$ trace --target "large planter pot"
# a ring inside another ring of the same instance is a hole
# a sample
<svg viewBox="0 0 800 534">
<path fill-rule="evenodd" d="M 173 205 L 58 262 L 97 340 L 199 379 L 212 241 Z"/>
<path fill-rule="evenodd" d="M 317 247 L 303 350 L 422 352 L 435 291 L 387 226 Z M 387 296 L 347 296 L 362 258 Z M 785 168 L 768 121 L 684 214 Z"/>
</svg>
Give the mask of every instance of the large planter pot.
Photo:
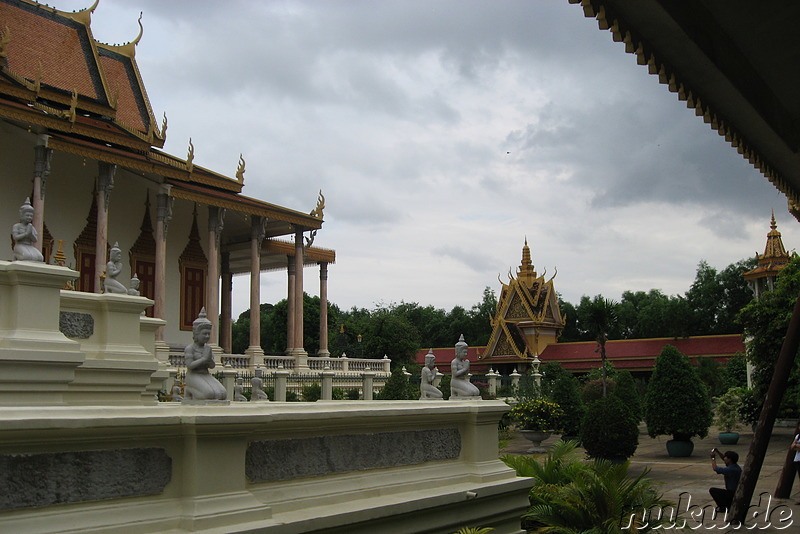
<svg viewBox="0 0 800 534">
<path fill-rule="evenodd" d="M 718 435 L 718 439 L 721 444 L 730 445 L 736 444 L 739 439 L 739 433 L 735 432 L 720 432 Z"/>
<path fill-rule="evenodd" d="M 532 446 L 525 452 L 530 453 L 542 453 L 547 452 L 547 448 L 542 446 L 541 443 L 550 437 L 551 433 L 552 432 L 532 430 L 520 430 L 521 434 L 528 440 L 532 442 Z"/>
<path fill-rule="evenodd" d="M 667 451 L 670 457 L 686 457 L 690 456 L 693 450 L 694 446 L 693 442 L 690 440 L 673 440 L 675 439 L 667 441 L 666 445 Z"/>
</svg>

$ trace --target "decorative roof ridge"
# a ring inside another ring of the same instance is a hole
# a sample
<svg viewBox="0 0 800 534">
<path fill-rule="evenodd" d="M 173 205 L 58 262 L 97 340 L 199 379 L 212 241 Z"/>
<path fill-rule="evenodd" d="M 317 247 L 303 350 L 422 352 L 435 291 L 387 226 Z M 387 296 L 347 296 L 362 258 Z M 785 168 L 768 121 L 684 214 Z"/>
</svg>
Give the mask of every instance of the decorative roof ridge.
<svg viewBox="0 0 800 534">
<path fill-rule="evenodd" d="M 139 33 L 132 41 L 120 44 L 113 44 L 101 42 L 96 40 L 96 44 L 106 49 L 127 57 L 133 59 L 135 58 L 136 45 L 139 43 L 143 35 L 143 27 L 142 22 L 143 12 L 140 12 L 139 18 L 137 20 L 139 27 Z"/>
<path fill-rule="evenodd" d="M 88 27 L 91 25 L 91 17 L 99 4 L 100 0 L 95 0 L 94 4 L 87 8 L 80 10 L 70 12 L 59 10 L 57 8 L 35 2 L 32 3 L 51 9 L 54 14 L 57 14 L 83 24 Z"/>
</svg>

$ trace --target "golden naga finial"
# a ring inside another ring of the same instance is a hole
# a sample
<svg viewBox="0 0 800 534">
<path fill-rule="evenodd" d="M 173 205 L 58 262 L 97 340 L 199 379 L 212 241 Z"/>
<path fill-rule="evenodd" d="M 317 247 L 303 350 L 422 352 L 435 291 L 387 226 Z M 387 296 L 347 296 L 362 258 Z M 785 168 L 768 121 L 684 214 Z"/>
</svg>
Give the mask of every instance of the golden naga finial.
<svg viewBox="0 0 800 534">
<path fill-rule="evenodd" d="M 3 31 L 0 35 L 0 58 L 5 58 L 7 55 L 7 47 L 11 40 L 11 33 L 10 29 L 6 24 Z"/>
<path fill-rule="evenodd" d="M 193 168 L 194 148 L 191 137 L 190 137 L 188 145 L 188 151 L 186 160 L 187 170 L 192 173 Z"/>
<path fill-rule="evenodd" d="M 118 103 L 118 98 L 119 92 L 117 88 L 115 88 L 113 92 L 109 95 L 109 106 L 114 109 L 117 109 Z"/>
<path fill-rule="evenodd" d="M 164 111 L 163 118 L 161 128 L 161 138 L 166 141 L 167 126 L 168 128 L 167 120 L 167 116 L 165 112 Z"/>
<path fill-rule="evenodd" d="M 319 192 L 317 204 L 315 208 L 309 214 L 320 219 L 323 217 L 323 212 L 325 205 L 325 198 L 323 194 L 321 189 Z"/>
<path fill-rule="evenodd" d="M 551 283 L 554 279 L 556 276 L 558 271 L 556 266 L 554 269 L 555 271 L 553 275 L 547 283 Z M 544 276 L 544 275 L 545 274 L 541 275 Z"/>
<path fill-rule="evenodd" d="M 70 105 L 69 109 L 61 112 L 61 117 L 67 119 L 74 124 L 76 119 L 77 113 L 77 105 L 78 97 L 77 90 L 73 89 L 71 97 Z"/>
<path fill-rule="evenodd" d="M 137 36 L 134 40 L 130 42 L 130 44 L 135 45 L 137 45 L 141 39 L 143 35 L 143 29 L 142 20 L 143 12 L 140 12 L 140 14 L 137 21 L 140 28 L 139 34 Z"/>
<path fill-rule="evenodd" d="M 33 90 L 38 95 L 41 89 L 41 82 L 43 75 L 43 68 L 41 60 L 38 61 L 36 76 L 34 81 L 34 85 Z"/>
<path fill-rule="evenodd" d="M 235 175 L 239 183 L 242 184 L 244 183 L 245 165 L 245 161 L 242 154 L 240 153 L 239 161 Z"/>
</svg>

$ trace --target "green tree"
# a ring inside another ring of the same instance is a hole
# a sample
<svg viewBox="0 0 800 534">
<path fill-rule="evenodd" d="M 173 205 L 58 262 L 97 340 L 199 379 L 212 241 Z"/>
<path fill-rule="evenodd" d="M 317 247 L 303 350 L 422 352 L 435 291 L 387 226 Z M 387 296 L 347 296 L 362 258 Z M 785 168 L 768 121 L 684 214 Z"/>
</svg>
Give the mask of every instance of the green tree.
<svg viewBox="0 0 800 534">
<path fill-rule="evenodd" d="M 723 382 L 726 390 L 735 387 L 747 387 L 747 366 L 744 354 L 740 353 L 735 353 L 728 361 L 723 373 Z"/>
<path fill-rule="evenodd" d="M 616 333 L 615 329 L 618 327 L 618 321 L 616 313 L 616 303 L 609 299 L 604 298 L 599 294 L 584 307 L 582 298 L 582 306 L 579 310 L 579 316 L 582 324 L 598 344 L 598 350 L 602 364 L 603 396 L 606 397 L 606 364 L 607 360 L 606 347 L 606 342 L 609 338 L 609 333 Z"/>
<path fill-rule="evenodd" d="M 619 398 L 630 414 L 632 419 L 637 426 L 642 419 L 643 415 L 642 405 L 636 385 L 635 381 L 629 370 L 622 370 L 617 372 L 615 377 L 616 385 L 613 395 Z"/>
<path fill-rule="evenodd" d="M 672 345 L 666 345 L 657 359 L 645 398 L 644 414 L 649 436 L 654 437 L 661 435 L 672 435 L 675 440 L 687 441 L 694 435 L 705 438 L 712 421 L 711 404 L 707 389 L 686 357 Z"/>
<path fill-rule="evenodd" d="M 559 364 L 555 362 L 549 362 L 543 366 L 543 382 L 546 395 L 561 407 L 564 412 L 562 424 L 564 428 L 564 436 L 575 437 L 579 436 L 581 423 L 585 412 L 585 407 L 580 394 L 580 385 L 573 373 L 565 369 Z"/>
<path fill-rule="evenodd" d="M 562 299 L 561 295 L 558 295 L 558 301 L 562 316 L 566 322 L 559 339 L 560 342 L 568 342 L 581 341 L 581 334 L 578 328 L 577 311 L 574 305 Z"/>
<path fill-rule="evenodd" d="M 764 293 L 759 299 L 755 299 L 742 309 L 737 320 L 743 325 L 745 334 L 750 338 L 747 347 L 747 358 L 754 366 L 752 377 L 753 381 L 753 393 L 757 403 L 762 403 L 772 377 L 774 369 L 791 317 L 794 304 L 800 292 L 800 259 L 796 255 L 779 275 L 774 290 Z M 800 381 L 798 369 L 798 360 L 795 356 L 795 364 L 791 373 L 787 391 L 796 390 Z M 784 403 L 796 403 L 792 396 L 784 393 Z"/>
<path fill-rule="evenodd" d="M 383 388 L 377 395 L 377 400 L 411 400 L 419 396 L 414 390 L 408 379 L 405 375 L 400 365 L 396 365 L 393 370 L 391 376 L 387 380 Z"/>
<path fill-rule="evenodd" d="M 622 399 L 613 393 L 589 405 L 581 429 L 581 441 L 588 454 L 591 458 L 599 458 L 613 460 L 626 459 L 633 455 L 638 445 L 638 424 L 634 419 L 629 408 L 624 405 Z"/>
</svg>

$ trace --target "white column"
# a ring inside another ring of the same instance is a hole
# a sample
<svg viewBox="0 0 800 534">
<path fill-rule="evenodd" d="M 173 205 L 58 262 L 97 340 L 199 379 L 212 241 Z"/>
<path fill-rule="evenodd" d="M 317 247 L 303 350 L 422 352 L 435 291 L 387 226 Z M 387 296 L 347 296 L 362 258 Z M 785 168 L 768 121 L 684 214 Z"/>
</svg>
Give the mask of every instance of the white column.
<svg viewBox="0 0 800 534">
<path fill-rule="evenodd" d="M 250 281 L 250 315 L 249 346 L 246 350 L 246 354 L 253 355 L 254 365 L 256 357 L 263 357 L 264 353 L 260 343 L 261 336 L 260 327 L 260 285 L 261 263 L 260 255 L 261 247 L 266 231 L 266 218 L 253 216 L 251 220 L 251 248 Z"/>
<path fill-rule="evenodd" d="M 298 229 L 295 234 L 295 314 L 294 335 L 295 347 L 298 354 L 306 354 L 304 347 L 303 312 L 303 297 L 304 293 L 303 288 L 303 274 L 304 260 L 303 233 L 302 229 Z"/>
<path fill-rule="evenodd" d="M 43 134 L 38 136 L 35 148 L 35 156 L 33 182 L 33 197 L 31 200 L 34 211 L 32 223 L 39 237 L 34 246 L 41 252 L 43 248 L 44 230 L 45 197 L 46 181 L 50 173 L 50 164 L 53 151 L 48 146 L 49 136 Z"/>
<path fill-rule="evenodd" d="M 156 234 L 155 269 L 154 292 L 154 316 L 161 319 L 166 319 L 165 307 L 166 291 L 166 243 L 169 223 L 172 217 L 173 199 L 170 195 L 171 186 L 163 185 L 156 197 L 157 203 Z M 164 328 L 160 327 L 157 331 L 156 336 L 157 341 L 163 343 L 164 337 Z"/>
<path fill-rule="evenodd" d="M 293 354 L 295 347 L 295 343 L 294 339 L 295 331 L 294 325 L 295 321 L 295 286 L 296 282 L 295 277 L 295 256 L 287 256 L 287 281 L 288 285 L 287 292 L 287 339 L 286 354 Z"/>
<path fill-rule="evenodd" d="M 114 177 L 116 165 L 110 164 L 103 162 L 98 162 L 99 170 L 97 192 L 97 222 L 95 252 L 96 257 L 95 262 L 95 293 L 102 293 L 102 289 L 101 277 L 106 270 L 107 257 L 106 253 L 107 249 L 108 215 L 108 211 L 110 199 L 110 193 L 114 186 Z"/>
<path fill-rule="evenodd" d="M 318 356 L 323 357 L 327 357 L 331 355 L 328 348 L 328 327 L 327 304 L 327 293 L 328 265 L 326 261 L 319 264 L 320 270 L 320 318 L 319 347 Z"/>
<path fill-rule="evenodd" d="M 220 240 L 223 228 L 225 209 L 213 206 L 209 206 L 208 211 L 208 247 L 209 251 L 208 258 L 208 269 L 206 299 L 206 313 L 212 325 L 211 340 L 211 344 L 218 345 L 219 339 L 219 263 L 220 260 L 219 251 Z"/>
</svg>

